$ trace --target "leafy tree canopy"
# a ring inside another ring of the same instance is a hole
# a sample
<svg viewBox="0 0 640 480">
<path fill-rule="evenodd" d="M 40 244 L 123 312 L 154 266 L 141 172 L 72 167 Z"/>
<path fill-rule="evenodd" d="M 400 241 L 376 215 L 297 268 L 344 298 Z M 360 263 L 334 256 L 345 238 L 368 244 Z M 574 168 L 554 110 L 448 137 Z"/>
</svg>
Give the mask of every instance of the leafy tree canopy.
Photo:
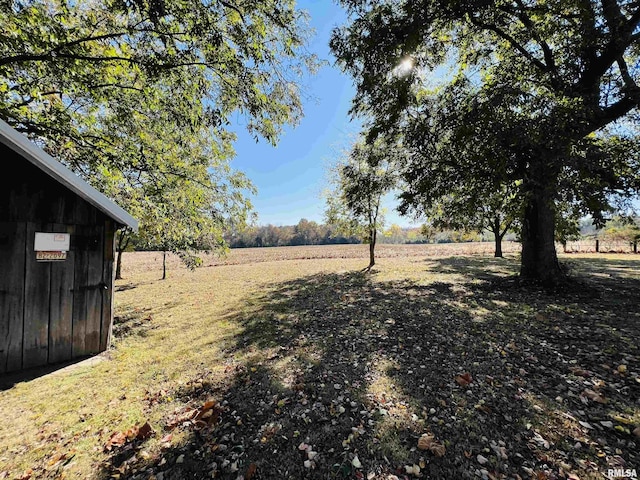
<svg viewBox="0 0 640 480">
<path fill-rule="evenodd" d="M 239 0 L 187 1 L 141 0 L 99 0 L 88 2 L 69 2 L 64 0 L 2 1 L 0 12 L 0 117 L 38 143 L 142 220 L 141 238 L 173 251 L 181 251 L 203 235 L 215 233 L 213 243 L 220 242 L 222 218 L 243 222 L 250 206 L 245 195 L 254 188 L 246 178 L 229 168 L 235 137 L 231 129 L 231 114 L 238 113 L 251 133 L 275 143 L 283 125 L 296 123 L 302 114 L 300 96 L 305 74 L 314 72 L 320 62 L 304 49 L 310 34 L 305 13 L 296 10 L 294 0 L 245 1 Z"/>
<path fill-rule="evenodd" d="M 84 147 L 96 146 L 95 141 L 112 139 L 116 133 L 102 128 L 105 118 L 123 120 L 134 106 L 145 112 L 161 112 L 186 131 L 205 125 L 217 129 L 227 126 L 230 114 L 238 110 L 246 115 L 249 130 L 274 142 L 283 124 L 297 121 L 302 112 L 299 97 L 299 81 L 305 73 L 318 65 L 315 57 L 304 50 L 308 35 L 305 14 L 296 10 L 292 0 L 274 0 L 263 2 L 226 1 L 100 0 L 93 2 L 67 2 L 63 0 L 42 0 L 31 2 L 2 2 L 0 24 L 4 33 L 0 45 L 0 115 L 20 131 L 49 140 L 56 145 L 69 141 Z M 132 100 L 121 104 L 122 95 Z"/>
<path fill-rule="evenodd" d="M 458 183 L 471 186 L 494 178 L 499 184 L 521 181 L 523 241 L 522 275 L 551 282 L 559 270 L 553 244 L 556 201 L 576 202 L 596 216 L 608 206 L 612 196 L 624 196 L 638 190 L 638 141 L 635 128 L 640 100 L 639 74 L 640 8 L 636 2 L 604 0 L 467 2 L 434 0 L 404 1 L 343 0 L 351 15 L 349 24 L 335 31 L 331 44 L 344 69 L 352 73 L 358 88 L 352 112 L 370 117 L 374 134 L 401 133 L 405 138 L 405 144 L 413 153 L 403 175 L 410 188 L 404 198 L 410 207 L 426 199 L 438 199 L 442 191 Z"/>
</svg>

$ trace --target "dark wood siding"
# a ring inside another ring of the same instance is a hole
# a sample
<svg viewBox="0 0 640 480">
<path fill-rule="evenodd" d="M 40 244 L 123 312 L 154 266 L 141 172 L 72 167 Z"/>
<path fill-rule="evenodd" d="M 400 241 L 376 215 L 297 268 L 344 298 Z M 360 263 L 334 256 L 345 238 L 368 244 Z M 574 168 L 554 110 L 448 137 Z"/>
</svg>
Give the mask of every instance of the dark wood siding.
<svg viewBox="0 0 640 480">
<path fill-rule="evenodd" d="M 72 326 L 73 304 L 73 291 L 75 267 L 75 251 L 69 251 L 65 262 L 51 262 L 50 304 L 49 347 L 49 363 L 55 363 L 72 358 Z M 54 224 L 51 231 L 69 233 L 73 236 L 73 229 L 60 224 Z"/>
<path fill-rule="evenodd" d="M 42 232 L 46 230 L 46 225 L 37 224 L 32 222 L 27 222 L 26 250 L 25 287 L 24 313 L 23 368 L 26 368 L 46 364 L 48 360 L 48 356 L 50 285 L 51 266 L 50 262 L 37 262 L 35 258 L 34 243 L 35 232 Z"/>
<path fill-rule="evenodd" d="M 103 280 L 103 243 L 104 229 L 103 225 L 77 227 L 76 236 L 76 266 L 74 287 L 73 326 L 73 357 L 96 353 L 100 351 L 100 336 L 102 321 L 102 295 L 106 284 Z"/>
<path fill-rule="evenodd" d="M 107 286 L 111 285 L 115 285 L 115 274 L 114 265 L 116 252 L 114 223 L 110 221 L 105 223 L 103 273 L 102 275 L 103 281 Z M 101 339 L 100 350 L 103 351 L 108 348 L 111 340 L 113 312 L 113 288 L 104 288 L 102 300 L 102 319 L 100 339 Z"/>
<path fill-rule="evenodd" d="M 0 158 L 10 167 L 0 180 L 0 373 L 92 355 L 108 348 L 112 321 L 114 241 L 116 226 L 113 220 L 5 146 L 0 143 Z M 34 249 L 35 232 L 70 233 L 71 243 L 66 260 L 53 262 L 37 262 Z"/>
<path fill-rule="evenodd" d="M 0 143 L 0 158 L 5 166 L 10 166 L 0 177 L 0 221 L 17 221 L 51 223 L 70 225 L 89 225 L 102 224 L 107 217 L 90 204 L 62 185 L 57 182 L 28 161 L 24 159 L 4 145 Z"/>
<path fill-rule="evenodd" d="M 0 273 L 0 325 L 0 373 L 22 368 L 22 352 L 23 332 L 24 298 L 25 247 L 26 239 L 26 223 L 14 222 L 0 222 Z"/>
</svg>

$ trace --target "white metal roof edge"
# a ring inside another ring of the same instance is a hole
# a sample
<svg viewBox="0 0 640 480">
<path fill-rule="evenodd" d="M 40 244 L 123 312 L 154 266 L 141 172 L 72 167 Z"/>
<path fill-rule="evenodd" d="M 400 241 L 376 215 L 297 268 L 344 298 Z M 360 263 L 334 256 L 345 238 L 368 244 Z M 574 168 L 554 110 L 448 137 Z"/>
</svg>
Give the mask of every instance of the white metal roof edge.
<svg viewBox="0 0 640 480">
<path fill-rule="evenodd" d="M 0 118 L 0 141 L 35 165 L 47 174 L 113 219 L 124 225 L 138 231 L 138 221 L 122 208 L 52 157 L 22 134 L 14 129 Z"/>
</svg>

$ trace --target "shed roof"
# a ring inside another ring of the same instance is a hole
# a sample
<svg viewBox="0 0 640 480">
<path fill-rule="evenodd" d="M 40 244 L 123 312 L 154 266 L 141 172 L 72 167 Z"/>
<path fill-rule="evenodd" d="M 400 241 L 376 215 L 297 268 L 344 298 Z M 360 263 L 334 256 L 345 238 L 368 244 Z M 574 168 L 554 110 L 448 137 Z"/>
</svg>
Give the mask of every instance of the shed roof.
<svg viewBox="0 0 640 480">
<path fill-rule="evenodd" d="M 137 231 L 138 227 L 138 221 L 123 209 L 52 157 L 22 134 L 0 119 L 0 142 L 19 154 L 52 178 L 68 188 L 82 198 L 114 220 Z"/>
</svg>

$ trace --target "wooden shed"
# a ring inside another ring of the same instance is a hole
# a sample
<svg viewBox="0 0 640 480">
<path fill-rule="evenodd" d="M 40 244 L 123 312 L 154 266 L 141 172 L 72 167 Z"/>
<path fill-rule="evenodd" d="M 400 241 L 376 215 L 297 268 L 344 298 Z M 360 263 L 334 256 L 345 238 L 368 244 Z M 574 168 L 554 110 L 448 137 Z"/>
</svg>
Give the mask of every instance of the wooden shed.
<svg viewBox="0 0 640 480">
<path fill-rule="evenodd" d="M 0 177 L 0 373 L 60 362 L 95 354 L 108 349 L 113 319 L 115 236 L 117 229 L 127 226 L 137 231 L 137 221 L 129 214 L 46 153 L 26 137 L 0 119 L 0 159 L 4 169 Z"/>
</svg>

